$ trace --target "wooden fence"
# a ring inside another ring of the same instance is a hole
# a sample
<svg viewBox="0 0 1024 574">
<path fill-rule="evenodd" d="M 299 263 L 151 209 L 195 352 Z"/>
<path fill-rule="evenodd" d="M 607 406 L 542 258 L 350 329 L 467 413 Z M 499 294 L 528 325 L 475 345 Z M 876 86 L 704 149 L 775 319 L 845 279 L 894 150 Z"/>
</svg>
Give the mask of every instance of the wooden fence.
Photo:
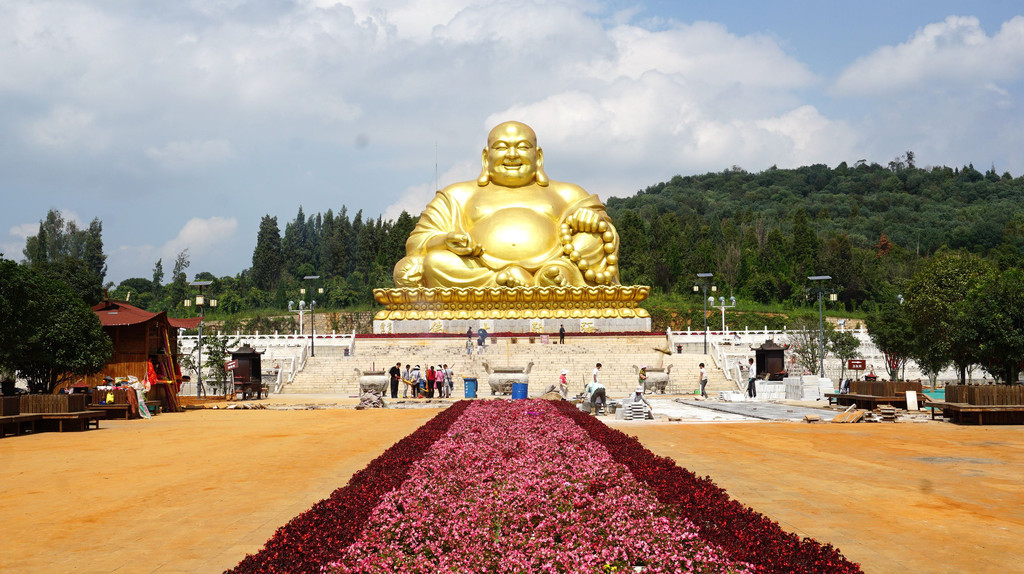
<svg viewBox="0 0 1024 574">
<path fill-rule="evenodd" d="M 1024 385 L 985 385 L 981 386 L 965 385 L 946 385 L 945 390 L 945 401 L 952 403 L 962 403 L 974 405 L 1024 405 Z"/>
<path fill-rule="evenodd" d="M 913 391 L 920 393 L 923 391 L 922 382 L 903 382 L 881 381 L 851 381 L 850 386 L 850 393 L 857 394 L 884 397 L 889 397 L 904 396 L 906 391 Z"/>
<path fill-rule="evenodd" d="M 80 412 L 86 410 L 86 396 L 81 394 L 75 395 L 55 395 L 33 394 L 21 397 L 20 409 L 22 414 L 29 413 L 59 413 Z"/>
</svg>

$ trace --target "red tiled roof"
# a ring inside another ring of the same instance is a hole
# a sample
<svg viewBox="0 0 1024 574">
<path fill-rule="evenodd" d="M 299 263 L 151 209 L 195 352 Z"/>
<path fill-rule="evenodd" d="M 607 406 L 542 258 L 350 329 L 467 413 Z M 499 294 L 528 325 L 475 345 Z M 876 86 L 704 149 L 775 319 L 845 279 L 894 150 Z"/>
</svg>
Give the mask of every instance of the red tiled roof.
<svg viewBox="0 0 1024 574">
<path fill-rule="evenodd" d="M 132 325 L 146 322 L 163 313 L 152 313 L 123 302 L 111 301 L 103 301 L 93 306 L 92 308 L 99 318 L 103 326 L 117 326 Z"/>
<path fill-rule="evenodd" d="M 107 300 L 91 307 L 99 317 L 103 326 L 124 326 L 142 323 L 163 315 L 171 327 L 176 328 L 193 329 L 199 325 L 201 318 L 173 318 L 167 317 L 165 312 L 152 313 L 121 301 L 111 301 Z"/>
<path fill-rule="evenodd" d="M 193 329 L 199 326 L 202 318 L 198 317 L 190 318 L 172 318 L 168 317 L 168 320 L 171 326 L 175 328 Z"/>
</svg>

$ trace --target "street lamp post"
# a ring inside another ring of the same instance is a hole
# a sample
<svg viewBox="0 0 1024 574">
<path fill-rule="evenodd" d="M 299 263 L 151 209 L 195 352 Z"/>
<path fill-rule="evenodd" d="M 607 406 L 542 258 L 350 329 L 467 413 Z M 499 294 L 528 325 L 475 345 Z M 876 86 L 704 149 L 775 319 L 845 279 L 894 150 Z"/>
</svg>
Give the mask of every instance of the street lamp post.
<svg viewBox="0 0 1024 574">
<path fill-rule="evenodd" d="M 730 304 L 726 305 L 726 300 L 724 296 L 719 296 L 719 305 L 712 304 L 713 307 L 720 309 L 721 313 L 722 329 L 723 333 L 726 331 L 725 316 L 725 309 L 730 308 L 734 308 L 736 305 L 736 299 L 733 295 L 729 298 Z M 708 301 L 713 301 L 714 297 L 710 297 Z"/>
<path fill-rule="evenodd" d="M 310 304 L 311 324 L 311 352 L 310 356 L 315 357 L 315 324 L 314 309 L 317 303 L 315 299 L 311 299 L 314 295 L 314 291 L 312 288 L 310 292 L 311 300 Z M 320 275 L 308 275 L 303 277 L 303 280 L 308 281 L 312 281 L 314 282 L 320 279 Z M 323 294 L 323 288 L 319 287 L 317 290 L 317 294 Z M 299 291 L 303 294 L 305 294 L 305 287 Z"/>
<path fill-rule="evenodd" d="M 217 299 L 211 299 L 207 301 L 203 293 L 204 288 L 210 285 L 212 281 L 193 281 L 188 284 L 198 288 L 199 294 L 195 296 L 194 301 L 195 306 L 199 307 L 200 321 L 198 327 L 198 364 L 196 365 L 197 377 L 197 384 L 196 388 L 197 398 L 200 398 L 205 391 L 202 380 L 202 346 L 204 309 L 207 305 L 212 308 L 217 306 Z M 191 298 L 184 301 L 184 307 L 190 307 L 194 304 Z"/>
<path fill-rule="evenodd" d="M 713 277 L 713 273 L 697 273 L 698 283 L 694 285 L 693 290 L 695 293 L 700 291 L 703 287 L 704 311 L 704 354 L 707 355 L 707 335 L 708 331 L 707 314 L 707 304 L 708 302 L 707 293 L 709 285 L 712 292 L 716 292 L 716 286 L 710 284 L 711 277 Z M 714 300 L 713 297 L 710 299 L 713 304 Z"/>
<path fill-rule="evenodd" d="M 819 352 L 820 364 L 819 377 L 824 377 L 824 346 L 823 323 L 823 317 L 822 296 L 825 291 L 821 286 L 814 289 L 817 293 L 819 310 Z M 824 275 L 820 276 L 809 276 L 808 280 L 820 282 L 832 280 L 831 276 Z M 829 298 L 830 301 L 835 301 L 837 298 L 834 293 L 830 293 Z"/>
</svg>

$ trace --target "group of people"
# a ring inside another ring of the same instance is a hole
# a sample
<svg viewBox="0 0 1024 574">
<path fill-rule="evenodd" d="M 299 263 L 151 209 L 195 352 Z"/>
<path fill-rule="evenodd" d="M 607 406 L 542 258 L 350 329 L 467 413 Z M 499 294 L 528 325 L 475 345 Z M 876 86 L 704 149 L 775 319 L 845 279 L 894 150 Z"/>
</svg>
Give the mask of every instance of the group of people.
<svg viewBox="0 0 1024 574">
<path fill-rule="evenodd" d="M 454 388 L 454 376 L 453 369 L 446 364 L 435 366 L 430 366 L 422 370 L 419 364 L 412 367 L 407 363 L 403 369 L 400 361 L 389 370 L 391 398 L 397 399 L 399 386 L 402 386 L 402 398 L 450 398 Z"/>
<path fill-rule="evenodd" d="M 606 388 L 600 381 L 600 375 L 602 367 L 602 363 L 597 363 L 591 375 L 591 380 L 586 386 L 584 390 L 584 402 L 591 404 L 598 413 L 606 411 L 608 402 Z M 647 371 L 647 366 L 643 365 L 638 374 L 638 385 L 633 394 L 629 399 L 629 402 L 639 402 L 644 404 L 649 411 L 651 405 L 643 396 L 646 391 Z M 564 370 L 559 383 L 564 385 L 566 370 Z"/>
</svg>

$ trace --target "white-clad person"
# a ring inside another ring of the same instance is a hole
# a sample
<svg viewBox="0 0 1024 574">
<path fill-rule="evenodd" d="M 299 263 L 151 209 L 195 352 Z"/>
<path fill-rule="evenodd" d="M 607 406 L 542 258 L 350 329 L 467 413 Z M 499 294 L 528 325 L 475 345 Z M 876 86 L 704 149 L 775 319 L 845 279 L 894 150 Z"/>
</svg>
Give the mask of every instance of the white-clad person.
<svg viewBox="0 0 1024 574">
<path fill-rule="evenodd" d="M 592 381 L 586 387 L 584 391 L 585 396 L 584 400 L 594 406 L 595 410 L 599 412 L 603 411 L 606 403 L 606 390 L 604 386 L 599 380 L 599 373 L 602 367 L 601 363 L 597 363 L 592 375 Z M 597 410 L 597 405 L 601 405 L 601 409 Z"/>
<path fill-rule="evenodd" d="M 708 381 L 707 376 L 706 368 L 704 363 L 699 363 L 699 377 L 700 395 L 704 398 L 708 398 L 706 391 L 706 386 Z"/>
</svg>

